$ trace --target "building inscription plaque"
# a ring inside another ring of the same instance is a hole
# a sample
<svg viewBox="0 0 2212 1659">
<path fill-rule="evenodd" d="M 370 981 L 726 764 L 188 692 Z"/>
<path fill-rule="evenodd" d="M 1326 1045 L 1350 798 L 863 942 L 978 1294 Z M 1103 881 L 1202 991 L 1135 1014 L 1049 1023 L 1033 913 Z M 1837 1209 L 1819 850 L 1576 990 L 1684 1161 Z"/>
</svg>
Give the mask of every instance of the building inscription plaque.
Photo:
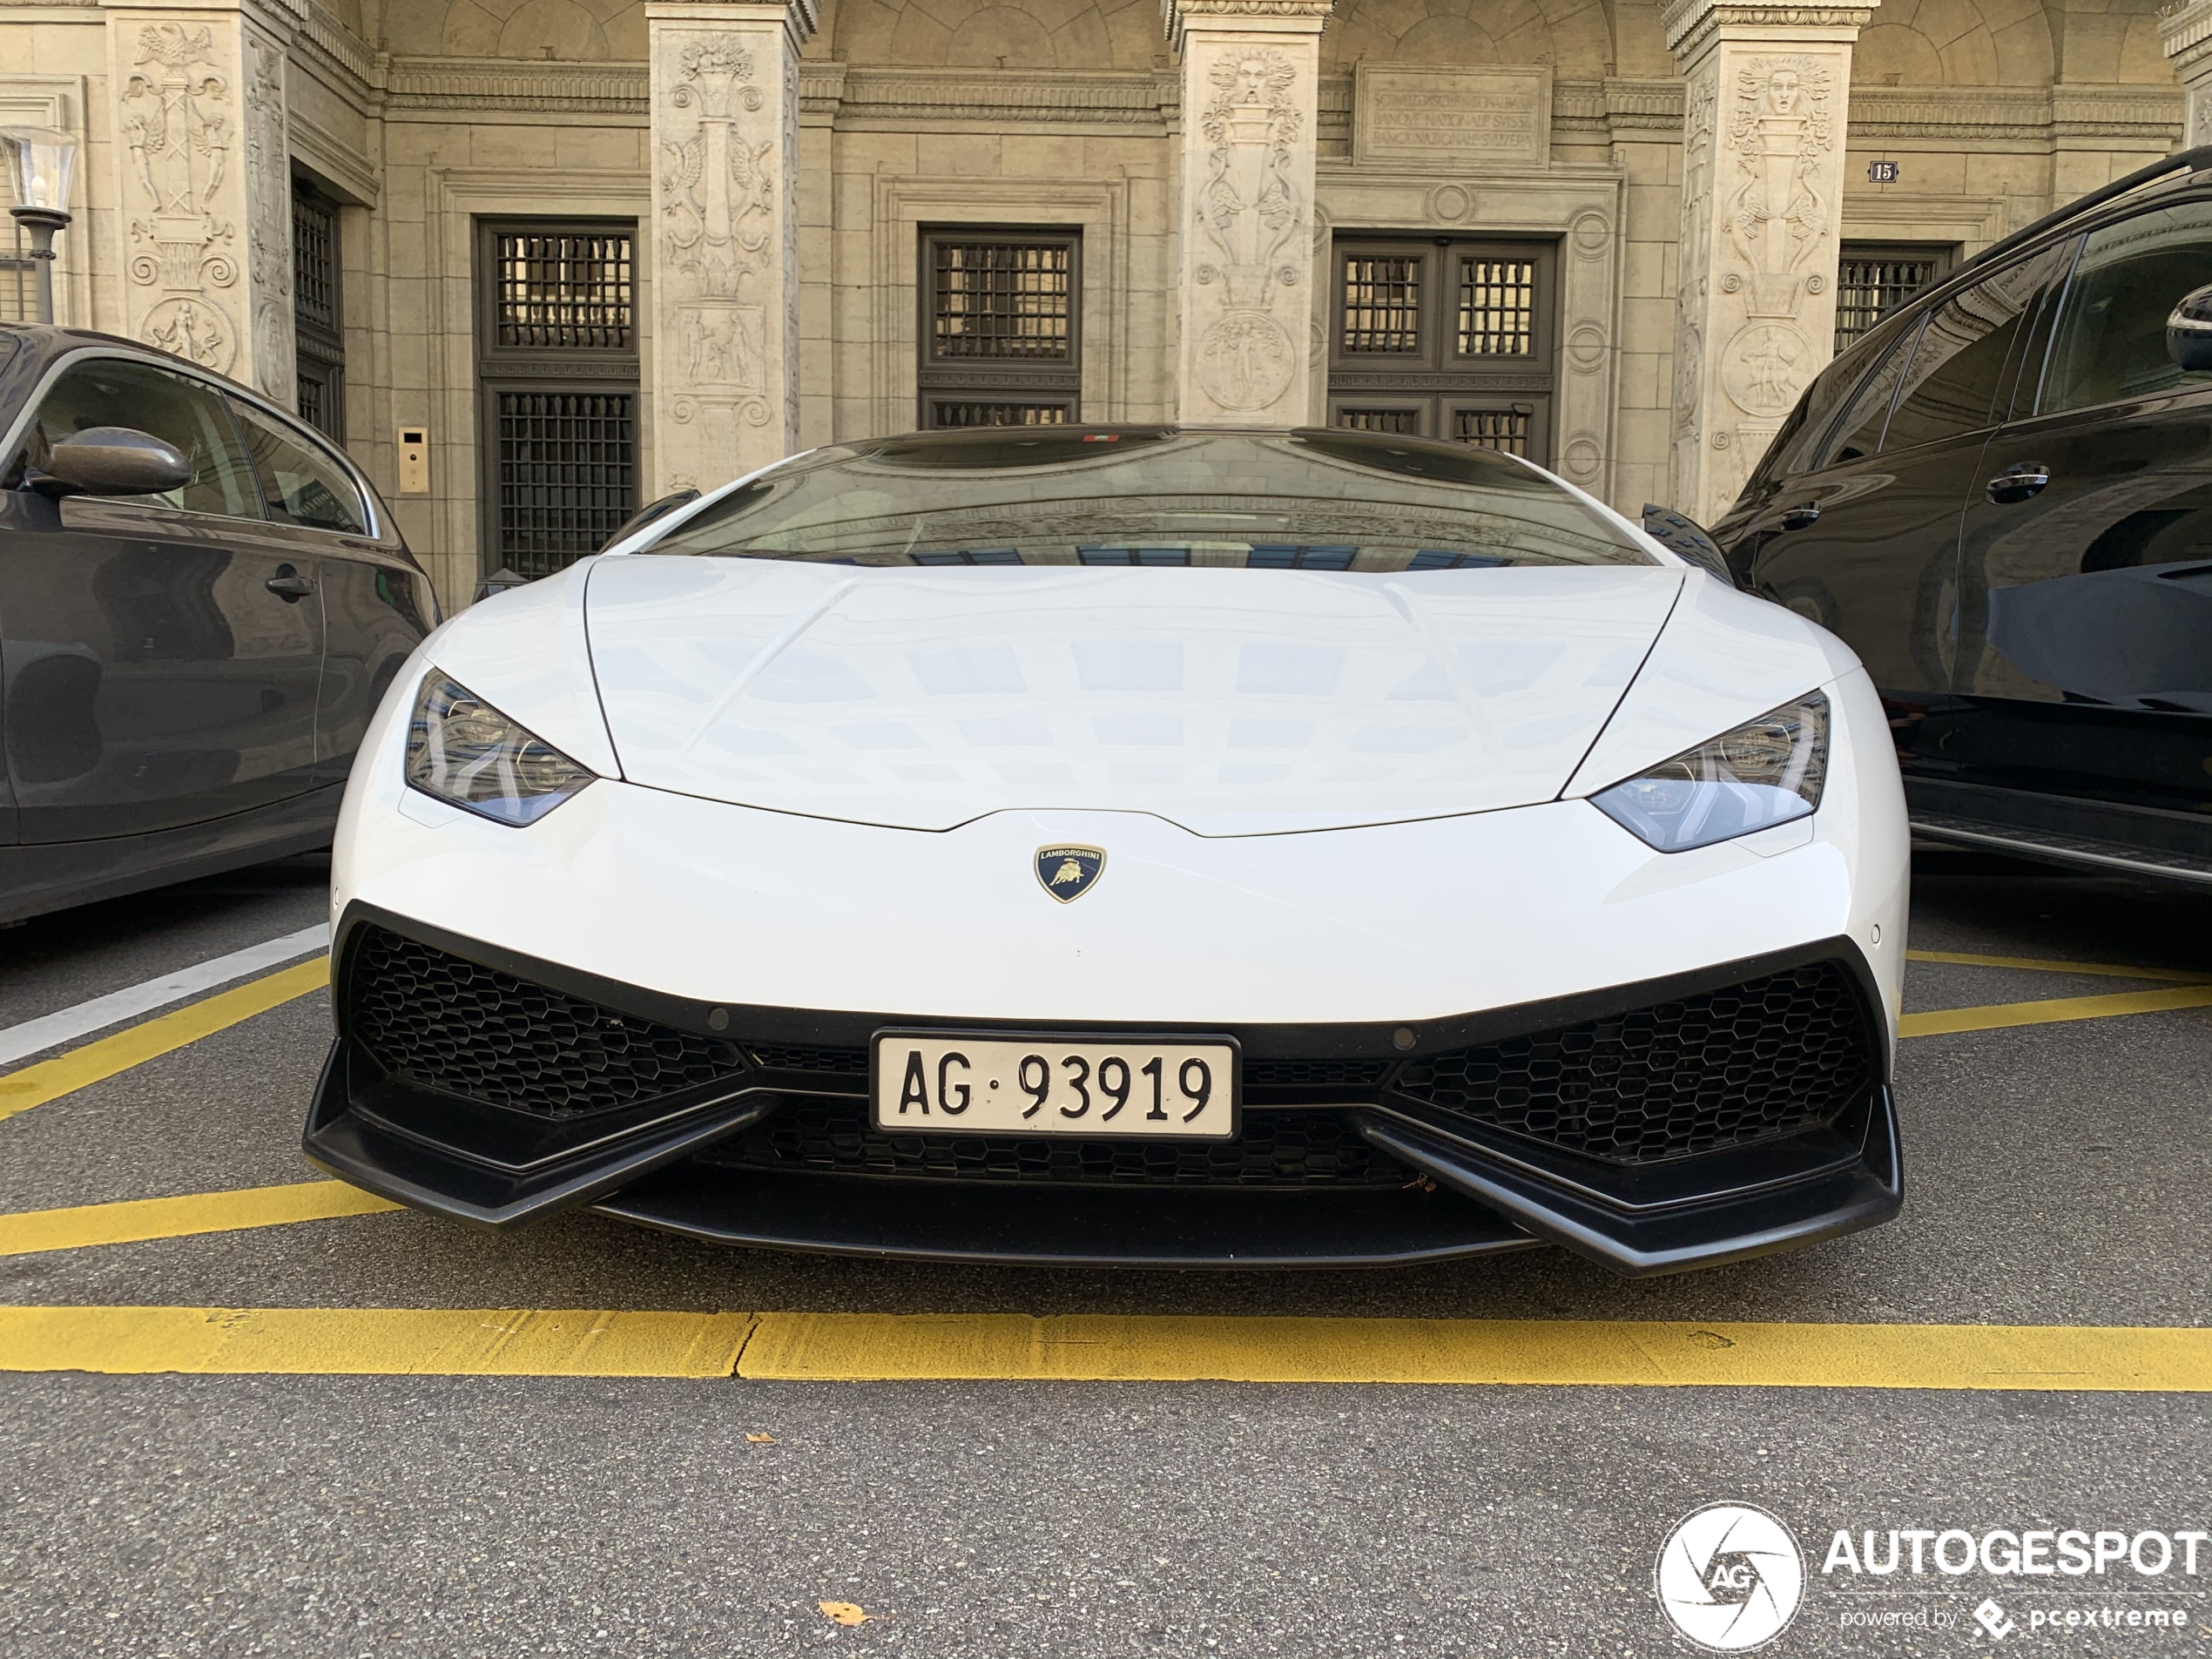
<svg viewBox="0 0 2212 1659">
<path fill-rule="evenodd" d="M 1551 78 L 1549 69 L 1485 69 L 1361 64 L 1356 70 L 1352 154 L 1357 164 L 1461 162 L 1546 165 L 1549 154 Z"/>
</svg>

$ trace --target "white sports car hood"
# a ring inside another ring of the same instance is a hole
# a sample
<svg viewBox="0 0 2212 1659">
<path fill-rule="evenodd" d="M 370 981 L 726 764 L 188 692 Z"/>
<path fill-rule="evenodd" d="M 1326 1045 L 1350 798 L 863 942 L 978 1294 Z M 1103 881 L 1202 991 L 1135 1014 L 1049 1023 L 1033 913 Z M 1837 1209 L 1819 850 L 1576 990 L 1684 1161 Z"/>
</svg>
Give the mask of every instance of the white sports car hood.
<svg viewBox="0 0 2212 1659">
<path fill-rule="evenodd" d="M 594 561 L 585 606 L 591 661 L 622 773 L 634 784 L 757 807 L 892 826 L 941 831 L 1001 809 L 1103 809 L 1151 813 L 1205 836 L 1345 827 L 1536 804 L 1557 798 L 1601 732 L 1669 617 L 1685 576 L 1674 567 L 1514 568 L 1376 575 L 1284 570 L 1016 567 L 897 570 L 771 560 L 644 555 Z"/>
</svg>

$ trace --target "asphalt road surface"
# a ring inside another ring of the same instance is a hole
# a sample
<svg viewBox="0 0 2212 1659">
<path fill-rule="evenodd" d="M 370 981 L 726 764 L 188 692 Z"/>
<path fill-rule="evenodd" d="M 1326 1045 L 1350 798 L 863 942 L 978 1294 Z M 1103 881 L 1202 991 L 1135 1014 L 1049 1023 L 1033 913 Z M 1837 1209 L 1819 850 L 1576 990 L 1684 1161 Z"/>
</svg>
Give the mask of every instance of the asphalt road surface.
<svg viewBox="0 0 2212 1659">
<path fill-rule="evenodd" d="M 2175 1385 L 2087 1393 L 1964 1374 L 1955 1388 L 1872 1387 L 1844 1371 L 1817 1386 L 1508 1386 L 1310 1382 L 782 1381 L 733 1377 L 96 1373 L 24 1366 L 0 1343 L 0 1654 L 755 1656 L 845 1652 L 992 1659 L 1131 1656 L 1623 1656 L 1696 1652 L 1662 1615 L 1653 1568 L 1676 1522 L 1715 1501 L 1771 1511 L 1806 1550 L 1802 1604 L 1770 1654 L 2211 1653 L 2212 1515 L 2212 1371 L 2201 1347 Z M 2129 1325 L 2178 1340 L 2212 1321 L 2212 1005 L 2118 1014 L 2091 1002 L 1902 1045 L 1909 1206 L 1898 1223 L 1797 1254 L 1677 1278 L 1629 1283 L 1553 1251 L 1409 1272 L 1177 1275 L 972 1271 L 720 1251 L 579 1216 L 496 1237 L 399 1211 L 0 1255 L 0 1304 L 97 1308 L 627 1310 L 1312 1317 L 2067 1328 L 2094 1354 Z M 328 1035 L 326 998 L 301 995 L 0 1120 L 0 1228 L 14 1215 L 307 1182 L 297 1130 Z M 2212 981 L 2212 898 L 1938 852 L 1916 870 L 1915 952 L 2138 968 L 2140 976 L 1916 959 L 1907 1008 L 1921 1012 L 2121 995 Z M 9 1028 L 322 921 L 324 870 L 301 859 L 0 930 L 0 1040 Z M 2153 1575 L 2112 1554 L 2103 1572 L 2004 1575 L 2005 1539 L 2075 1529 L 2170 1567 Z M 1970 1571 L 1856 1575 L 1829 1564 L 1838 1529 L 1884 1550 L 1892 1529 L 1979 1554 Z M 79 1037 L 13 1062 L 17 1072 L 84 1047 Z"/>
</svg>

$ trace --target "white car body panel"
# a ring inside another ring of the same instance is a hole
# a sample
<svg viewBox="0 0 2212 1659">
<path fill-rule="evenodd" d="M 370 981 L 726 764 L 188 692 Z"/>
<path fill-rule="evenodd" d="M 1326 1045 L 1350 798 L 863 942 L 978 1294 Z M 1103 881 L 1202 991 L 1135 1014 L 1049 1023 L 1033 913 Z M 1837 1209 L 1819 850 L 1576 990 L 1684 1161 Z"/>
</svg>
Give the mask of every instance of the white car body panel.
<svg viewBox="0 0 2212 1659">
<path fill-rule="evenodd" d="M 1630 695 L 1589 752 L 1564 792 L 1569 797 L 1593 794 L 1859 668 L 1858 659 L 1842 641 L 1796 613 L 1729 587 L 1703 572 L 1693 570 Z"/>
<path fill-rule="evenodd" d="M 395 688 L 361 752 L 341 818 L 334 866 L 333 920 L 357 900 L 524 955 L 577 965 L 613 980 L 698 1001 L 975 1020 L 1267 1023 L 1420 1021 L 1661 976 L 1838 936 L 1853 940 L 1873 967 L 1892 1031 L 1898 1009 L 1910 845 L 1879 701 L 1859 670 L 1830 684 L 1836 711 L 1826 801 L 1811 820 L 1684 853 L 1656 853 L 1584 800 L 1305 834 L 1209 839 L 1151 813 L 1055 808 L 995 810 L 943 833 L 891 828 L 750 808 L 617 781 L 598 782 L 529 829 L 512 829 L 412 792 L 401 779 L 405 724 L 421 670 Z M 1037 847 L 1062 841 L 1104 846 L 1109 864 L 1093 889 L 1065 906 L 1044 893 L 1031 867 Z M 499 702 L 503 686 L 471 686 Z"/>
<path fill-rule="evenodd" d="M 590 648 L 623 777 L 635 784 L 739 805 L 914 829 L 942 830 L 1005 810 L 1149 812 L 1205 836 L 1329 829 L 1533 805 L 1557 798 L 1605 726 L 1675 604 L 1685 576 L 1680 565 L 1478 570 L 1379 576 L 1323 571 L 1049 567 L 889 570 L 741 558 L 643 555 L 599 560 L 589 576 Z"/>
<path fill-rule="evenodd" d="M 588 566 L 579 565 L 536 582 L 489 597 L 435 630 L 418 649 L 418 655 L 435 663 L 449 676 L 578 763 L 603 777 L 620 776 L 618 763 L 597 698 L 584 624 L 583 604 Z"/>
</svg>

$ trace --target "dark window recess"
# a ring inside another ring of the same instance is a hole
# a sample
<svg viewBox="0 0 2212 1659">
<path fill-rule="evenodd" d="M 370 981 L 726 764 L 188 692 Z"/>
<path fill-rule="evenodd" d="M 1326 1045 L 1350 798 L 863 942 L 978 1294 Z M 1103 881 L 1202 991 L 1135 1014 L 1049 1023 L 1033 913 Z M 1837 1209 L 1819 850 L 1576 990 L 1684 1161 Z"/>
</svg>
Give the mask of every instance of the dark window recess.
<svg viewBox="0 0 2212 1659">
<path fill-rule="evenodd" d="M 478 368 L 482 540 L 485 573 L 503 566 L 527 578 L 549 575 L 600 547 L 637 510 L 639 383 L 634 271 L 635 226 L 625 221 L 482 221 L 479 232 Z"/>
<path fill-rule="evenodd" d="M 1828 961 L 1601 1020 L 1405 1062 L 1393 1082 L 1396 1090 L 1453 1115 L 1561 1149 L 1616 1163 L 1635 1163 L 1709 1151 L 1824 1125 L 1865 1095 L 1875 1081 L 1875 1037 L 1859 998 L 1844 968 Z"/>
<path fill-rule="evenodd" d="M 933 400 L 927 426 L 938 428 L 1064 424 L 1071 418 L 1070 404 L 1062 402 Z"/>
<path fill-rule="evenodd" d="M 921 243 L 920 420 L 925 428 L 1062 424 L 1076 419 L 1080 402 L 1080 241 L 1075 235 L 1035 231 L 923 232 Z"/>
<path fill-rule="evenodd" d="M 1949 269 L 1953 252 L 1948 246 L 1903 245 L 1845 242 L 1840 246 L 1834 349 L 1838 354 Z"/>
<path fill-rule="evenodd" d="M 1328 419 L 1331 424 L 1359 430 L 1451 440 L 1548 462 L 1554 392 L 1555 251 L 1550 245 L 1379 238 L 1337 243 L 1332 276 Z"/>
<path fill-rule="evenodd" d="M 501 391 L 497 395 L 497 509 L 502 559 L 526 577 L 546 575 L 597 549 L 630 516 L 635 507 L 635 395 L 607 393 Z"/>
<path fill-rule="evenodd" d="M 310 425 L 335 441 L 344 441 L 345 344 L 341 287 L 340 210 L 337 204 L 304 181 L 295 181 L 293 202 L 293 290 L 298 414 Z"/>
<path fill-rule="evenodd" d="M 496 239 L 496 341 L 502 347 L 634 350 L 631 232 L 524 230 L 498 233 Z"/>
</svg>

